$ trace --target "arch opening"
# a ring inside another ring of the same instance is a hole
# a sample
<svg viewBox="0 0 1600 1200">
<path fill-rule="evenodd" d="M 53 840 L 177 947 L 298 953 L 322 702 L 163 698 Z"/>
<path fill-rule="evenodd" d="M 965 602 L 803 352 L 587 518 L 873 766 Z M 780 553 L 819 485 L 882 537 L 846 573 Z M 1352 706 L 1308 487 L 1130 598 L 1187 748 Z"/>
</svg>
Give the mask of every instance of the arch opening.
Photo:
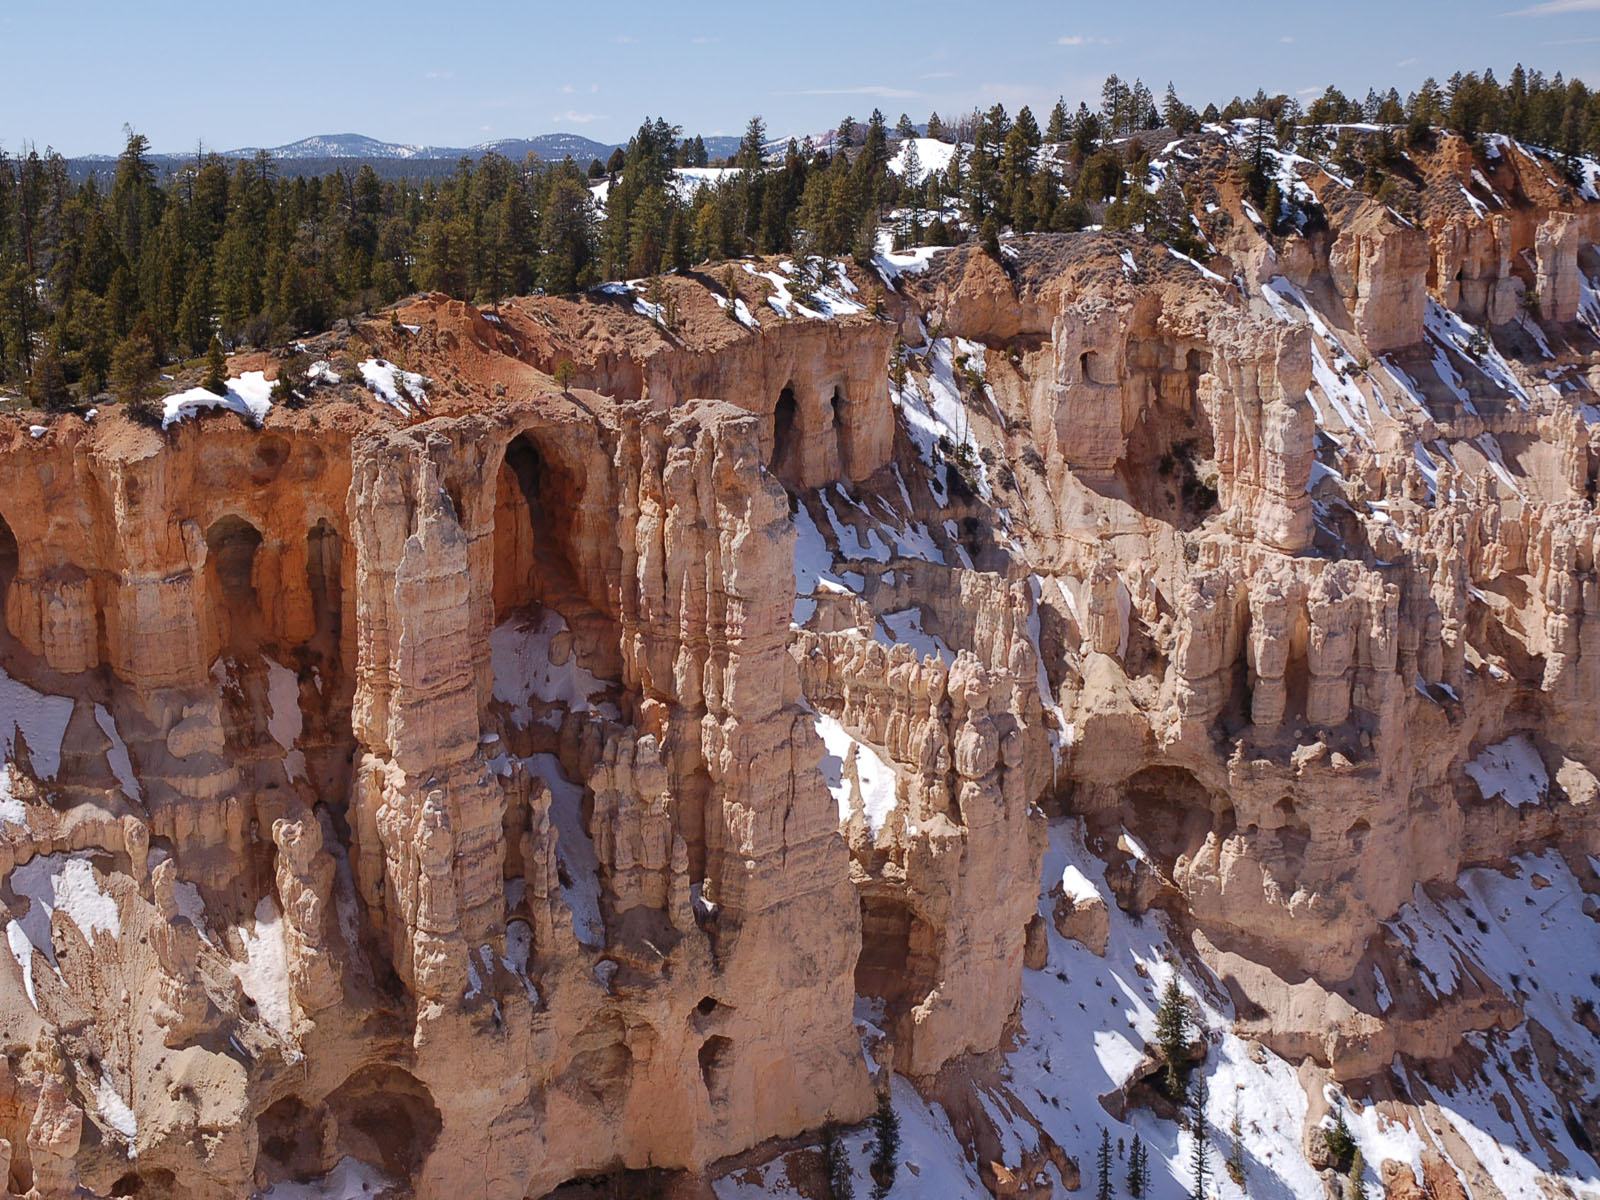
<svg viewBox="0 0 1600 1200">
<path fill-rule="evenodd" d="M 785 385 L 780 394 L 773 416 L 773 450 L 768 464 L 770 472 L 786 484 L 792 484 L 796 477 L 798 462 L 798 404 L 793 385 Z"/>
<path fill-rule="evenodd" d="M 590 585 L 574 545 L 581 488 L 531 433 L 524 432 L 508 444 L 496 484 L 493 575 L 495 697 L 523 711 L 531 699 L 575 710 L 591 708 L 589 697 L 622 675 L 620 625 L 590 595 L 604 584 Z"/>
<path fill-rule="evenodd" d="M 337 663 L 343 630 L 342 537 L 326 518 L 321 518 L 307 534 L 307 583 L 311 598 L 314 623 L 314 632 L 311 648 L 322 660 L 331 664 Z"/>
<path fill-rule="evenodd" d="M 629 1044 L 628 1030 L 620 1015 L 613 1011 L 606 1011 L 595 1017 L 574 1039 L 575 1053 L 561 1080 L 574 1096 L 586 1096 L 607 1112 L 616 1112 L 632 1087 L 633 1054 Z"/>
<path fill-rule="evenodd" d="M 321 1138 L 323 1122 L 298 1096 L 287 1096 L 272 1105 L 257 1120 L 259 1143 L 257 1170 L 270 1181 L 307 1178 L 322 1170 Z"/>
<path fill-rule="evenodd" d="M 573 519 L 573 491 L 530 433 L 522 433 L 508 444 L 497 485 L 495 529 L 495 609 L 497 618 L 514 609 L 536 604 L 560 610 L 581 604 L 580 576 L 568 548 Z"/>
<path fill-rule="evenodd" d="M 1099 377 L 1098 373 L 1100 369 L 1100 355 L 1092 350 L 1085 350 L 1079 356 L 1080 381 L 1087 384 L 1097 384 L 1103 382 Z"/>
<path fill-rule="evenodd" d="M 848 478 L 850 474 L 846 464 L 846 426 L 845 415 L 850 405 L 841 385 L 835 385 L 830 402 L 831 419 L 830 424 L 831 435 L 836 451 L 840 477 Z"/>
<path fill-rule="evenodd" d="M 391 1065 L 374 1065 L 358 1070 L 326 1098 L 325 1107 L 331 1119 L 335 1148 L 331 1156 L 334 1160 L 347 1156 L 372 1165 L 399 1179 L 413 1179 L 432 1150 L 442 1127 L 442 1117 L 427 1087 L 409 1072 Z"/>
<path fill-rule="evenodd" d="M 1230 837 L 1238 827 L 1233 806 L 1226 796 L 1213 794 L 1191 771 L 1176 765 L 1145 767 L 1122 782 L 1120 811 L 1133 814 L 1128 829 L 1137 835 L 1163 871 L 1171 874 L 1179 857 L 1195 854 L 1210 836 Z"/>
<path fill-rule="evenodd" d="M 1197 348 L 1191 348 L 1186 352 L 1184 369 L 1188 384 L 1187 389 L 1190 406 L 1197 410 L 1199 402 L 1199 385 L 1201 377 L 1211 370 L 1212 358 L 1210 354 Z"/>
<path fill-rule="evenodd" d="M 168 1169 L 156 1167 L 142 1170 L 132 1170 L 119 1177 L 112 1185 L 110 1195 L 115 1198 L 155 1196 L 165 1197 L 171 1200 L 180 1200 L 187 1193 L 186 1189 L 181 1189 L 176 1175 Z"/>
<path fill-rule="evenodd" d="M 856 995 L 882 1003 L 885 1029 L 909 1048 L 912 1009 L 923 1002 L 938 982 L 938 956 L 937 931 L 904 899 L 895 895 L 866 895 L 861 898 L 862 946 L 854 974 Z"/>
<path fill-rule="evenodd" d="M 0 632 L 9 631 L 7 613 L 7 604 L 10 587 L 19 569 L 20 554 L 18 544 L 14 533 L 4 517 L 0 514 Z"/>
<path fill-rule="evenodd" d="M 207 553 L 205 568 L 206 596 L 217 626 L 221 651 L 233 657 L 245 657 L 259 645 L 263 630 L 263 615 L 256 583 L 257 558 L 264 537 L 253 524 L 235 515 L 227 515 L 214 522 L 205 534 Z"/>
</svg>

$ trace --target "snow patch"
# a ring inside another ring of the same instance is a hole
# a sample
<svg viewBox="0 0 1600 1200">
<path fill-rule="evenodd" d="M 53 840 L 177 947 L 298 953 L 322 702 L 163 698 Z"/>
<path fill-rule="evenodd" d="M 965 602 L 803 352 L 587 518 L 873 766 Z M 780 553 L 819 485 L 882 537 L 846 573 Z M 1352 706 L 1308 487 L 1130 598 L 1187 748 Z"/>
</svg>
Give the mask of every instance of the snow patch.
<svg viewBox="0 0 1600 1200">
<path fill-rule="evenodd" d="M 567 778 L 558 759 L 552 754 L 538 753 L 523 760 L 531 771 L 548 785 L 552 795 L 550 817 L 557 830 L 557 857 L 563 869 L 561 886 L 564 898 L 572 914 L 574 932 L 580 944 L 591 950 L 603 947 L 605 934 L 600 905 L 600 884 L 598 876 L 598 860 L 592 839 L 582 823 L 582 788 Z"/>
<path fill-rule="evenodd" d="M 873 748 L 855 738 L 837 719 L 822 713 L 816 713 L 813 718 L 817 732 L 824 742 L 826 752 L 819 766 L 825 781 L 838 806 L 840 823 L 847 823 L 858 809 L 863 812 L 869 829 L 874 837 L 880 831 L 888 815 L 897 806 L 896 777 L 893 766 Z M 853 750 L 859 789 L 859 803 L 847 771 Z"/>
<path fill-rule="evenodd" d="M 361 1200 L 383 1194 L 393 1186 L 391 1181 L 375 1168 L 350 1157 L 344 1157 L 321 1179 L 308 1182 L 280 1182 L 260 1194 L 260 1200 Z"/>
<path fill-rule="evenodd" d="M 1485 749 L 1464 766 L 1465 771 L 1476 783 L 1482 796 L 1487 799 L 1498 796 L 1514 807 L 1540 804 L 1543 800 L 1550 781 L 1542 759 L 1530 739 L 1524 734 L 1517 734 L 1507 740 Z"/>
<path fill-rule="evenodd" d="M 416 407 L 427 408 L 426 388 L 428 380 L 420 374 L 405 371 L 394 364 L 382 359 L 366 359 L 358 365 L 367 387 L 379 400 L 407 416 L 411 415 Z"/>
<path fill-rule="evenodd" d="M 137 1135 L 137 1119 L 130 1106 L 122 1099 L 114 1081 L 108 1073 L 102 1070 L 101 1078 L 94 1091 L 97 1109 L 104 1123 L 124 1138 L 129 1144 L 129 1158 L 133 1157 L 132 1145 Z"/>
<path fill-rule="evenodd" d="M 551 659 L 552 640 L 569 629 L 565 621 L 556 610 L 540 607 L 535 613 L 511 615 L 491 632 L 490 643 L 494 680 L 493 697 L 512 707 L 513 719 L 519 727 L 526 727 L 532 715 L 531 701 L 562 705 L 574 712 L 588 712 L 595 709 L 591 697 L 606 685 L 580 665 L 569 637 L 566 661 L 558 666 Z"/>
<path fill-rule="evenodd" d="M 0 755 L 9 760 L 15 751 L 17 734 L 25 739 L 35 777 L 42 780 L 54 778 L 59 770 L 61 745 L 75 705 L 71 698 L 43 694 L 12 678 L 0 667 Z"/>
<path fill-rule="evenodd" d="M 298 680 L 295 672 L 266 657 L 269 680 L 268 696 L 270 711 L 268 730 L 273 739 L 286 751 L 292 750 L 303 730 L 303 716 L 300 706 Z"/>
<path fill-rule="evenodd" d="M 274 384 L 268 381 L 263 371 L 251 371 L 226 381 L 226 393 L 219 395 L 201 386 L 166 396 L 163 403 L 162 429 L 206 410 L 223 409 L 234 411 L 259 426 L 272 408 L 271 395 Z"/>
<path fill-rule="evenodd" d="M 232 963 L 232 968 L 245 992 L 255 1003 L 262 1021 L 278 1033 L 287 1037 L 292 1034 L 292 1020 L 289 977 L 283 920 L 274 897 L 269 894 L 259 901 L 254 912 L 254 929 L 238 928 L 246 960 Z"/>
<path fill-rule="evenodd" d="M 52 917 L 58 911 L 73 921 L 92 948 L 97 931 L 115 939 L 120 936 L 120 917 L 115 900 L 98 886 L 87 852 L 73 855 L 59 853 L 38 856 L 12 871 L 8 879 L 15 894 L 29 902 L 27 912 L 7 925 L 8 946 L 22 971 L 26 993 L 37 1011 L 38 1005 L 32 967 L 34 950 L 42 954 L 61 980 L 52 937 Z"/>
</svg>

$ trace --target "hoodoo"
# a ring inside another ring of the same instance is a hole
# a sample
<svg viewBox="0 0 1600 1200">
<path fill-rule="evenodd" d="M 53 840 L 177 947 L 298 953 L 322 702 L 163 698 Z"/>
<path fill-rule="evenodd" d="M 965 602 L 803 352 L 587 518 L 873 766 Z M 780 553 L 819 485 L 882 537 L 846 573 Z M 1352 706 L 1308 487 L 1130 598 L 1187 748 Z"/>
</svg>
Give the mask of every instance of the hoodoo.
<svg viewBox="0 0 1600 1200">
<path fill-rule="evenodd" d="M 0 1042 L 0 1196 L 215 1199 L 805 1196 L 962 1197 L 1177 1196 L 1514 1200 L 1600 1198 L 1600 244 L 1599 163 L 1509 135 L 1452 132 L 1426 111 L 1295 115 L 1293 111 L 1142 114 L 1024 139 L 1026 185 L 975 203 L 961 172 L 1012 170 L 1012 125 L 885 134 L 738 161 L 714 193 L 693 162 L 648 178 L 651 124 L 589 195 L 566 168 L 462 167 L 471 188 L 544 188 L 539 272 L 432 265 L 287 339 L 235 329 L 218 279 L 227 379 L 208 391 L 173 336 L 130 325 L 105 369 L 78 350 L 0 416 Z M 806 178 L 874 191 L 845 238 Z M 735 189 L 765 182 L 748 230 L 700 245 Z M 606 210 L 599 241 L 553 242 L 561 199 Z M 670 210 L 645 272 L 611 214 L 644 229 L 656 197 Z M 218 170 L 230 206 L 287 185 Z M 48 287 L 71 289 L 64 226 Z M 79 336 L 64 306 L 39 345 Z"/>
</svg>

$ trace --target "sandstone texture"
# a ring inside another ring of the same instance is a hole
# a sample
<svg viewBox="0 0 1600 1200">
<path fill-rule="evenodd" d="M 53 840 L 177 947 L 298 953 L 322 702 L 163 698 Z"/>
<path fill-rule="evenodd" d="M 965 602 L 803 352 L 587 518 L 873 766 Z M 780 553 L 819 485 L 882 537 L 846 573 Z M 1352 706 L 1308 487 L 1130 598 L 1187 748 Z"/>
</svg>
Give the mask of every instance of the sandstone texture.
<svg viewBox="0 0 1600 1200">
<path fill-rule="evenodd" d="M 1212 253 L 1204 266 L 1139 233 L 1041 235 L 838 267 L 845 304 L 784 316 L 749 274 L 750 325 L 731 318 L 699 276 L 669 279 L 676 327 L 657 326 L 622 289 L 477 307 L 433 295 L 308 342 L 314 358 L 348 351 L 410 373 L 403 402 L 329 380 L 255 425 L 222 411 L 150 430 L 122 414 L 0 417 L 0 923 L 0 1194 L 225 1200 L 358 1173 L 395 1197 L 531 1200 L 578 1180 L 705 1188 L 734 1200 L 815 1176 L 814 1130 L 867 1118 L 879 1087 L 919 1118 L 912 1153 L 954 1144 L 946 1175 L 902 1173 L 894 1195 L 1036 1196 L 1078 1188 L 1104 1124 L 1159 1105 L 1148 996 L 1180 969 L 1197 1005 L 1195 1061 L 1278 1081 L 1286 1165 L 1251 1163 L 1287 1195 L 1333 1184 L 1328 1114 L 1347 1112 L 1378 1187 L 1395 1196 L 1600 1195 L 1596 964 L 1579 953 L 1600 946 L 1600 395 L 1600 205 L 1544 184 L 1544 164 L 1507 141 L 1478 205 L 1460 202 L 1475 151 L 1450 136 L 1419 166 L 1429 185 L 1415 222 L 1287 158 L 1321 222 L 1269 239 L 1243 206 L 1217 128 L 1180 155 Z M 1526 907 L 1544 922 L 1508 976 L 1488 939 Z M 1539 1091 L 1516 1115 L 1489 1097 Z"/>
</svg>

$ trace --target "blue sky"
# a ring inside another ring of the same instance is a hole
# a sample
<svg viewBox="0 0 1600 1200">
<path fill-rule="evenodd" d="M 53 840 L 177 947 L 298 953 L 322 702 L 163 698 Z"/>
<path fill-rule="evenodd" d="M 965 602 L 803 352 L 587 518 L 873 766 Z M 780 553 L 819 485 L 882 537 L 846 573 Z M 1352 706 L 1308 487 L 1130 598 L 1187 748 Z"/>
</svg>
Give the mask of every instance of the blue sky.
<svg viewBox="0 0 1600 1200">
<path fill-rule="evenodd" d="M 690 132 L 739 133 L 751 113 L 762 113 L 773 135 L 825 130 L 843 115 L 951 113 L 1000 100 L 1011 111 L 1030 103 L 1042 120 L 1057 95 L 1095 100 L 1107 72 L 1142 77 L 1159 95 L 1170 78 L 1191 104 L 1255 89 L 1312 94 L 1330 83 L 1363 96 L 1368 86 L 1393 82 L 1404 92 L 1430 74 L 1443 78 L 1456 68 L 1492 66 L 1503 76 L 1515 61 L 1600 83 L 1600 0 L 1248 0 L 1200 4 L 1181 0 L 1101 0 L 1095 4 L 1009 0 L 885 4 L 862 2 L 668 4 L 632 2 L 459 4 L 415 1 L 242 4 L 177 0 L 47 2 L 0 0 L 0 45 L 6 46 L 0 96 L 0 145 L 13 152 L 26 139 L 73 154 L 116 151 L 127 121 L 164 151 L 280 144 L 314 133 L 357 132 L 392 141 L 453 145 L 560 130 L 621 142 L 645 115 L 664 115 Z"/>
</svg>

